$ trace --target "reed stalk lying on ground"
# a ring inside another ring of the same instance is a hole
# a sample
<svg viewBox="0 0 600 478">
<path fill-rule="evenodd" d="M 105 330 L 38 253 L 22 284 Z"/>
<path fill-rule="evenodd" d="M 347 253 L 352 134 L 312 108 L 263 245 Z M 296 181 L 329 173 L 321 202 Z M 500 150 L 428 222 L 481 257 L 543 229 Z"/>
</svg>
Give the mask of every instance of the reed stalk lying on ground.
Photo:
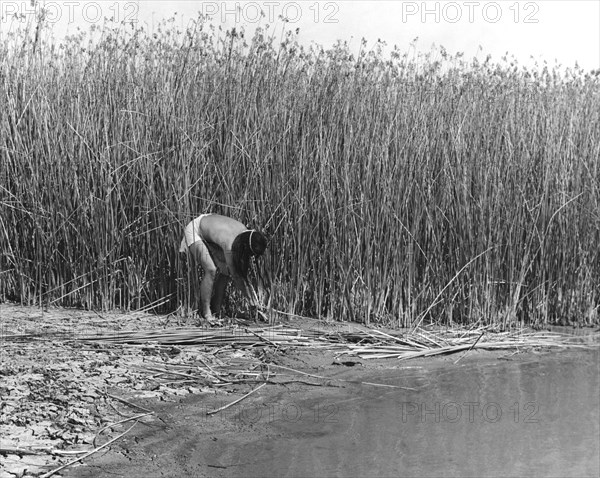
<svg viewBox="0 0 600 478">
<path fill-rule="evenodd" d="M 460 330 L 460 335 L 450 330 L 431 330 L 421 329 L 404 334 L 390 335 L 377 330 L 331 331 L 315 329 L 305 330 L 276 327 L 234 328 L 221 328 L 206 330 L 196 328 L 104 333 L 78 337 L 76 341 L 82 341 L 131 344 L 200 345 L 208 347 L 223 347 L 228 345 L 238 348 L 273 347 L 290 347 L 334 350 L 339 355 L 355 355 L 365 359 L 374 358 L 390 358 L 405 359 L 469 351 L 475 349 L 504 350 L 530 348 L 568 348 L 594 348 L 600 346 L 600 333 L 583 336 L 546 332 L 535 332 L 521 329 L 510 332 L 497 332 L 489 326 L 466 330 Z M 154 372 L 169 373 L 189 378 L 189 375 L 163 369 L 159 370 L 153 369 Z M 203 364 L 214 375 L 216 371 Z"/>
<path fill-rule="evenodd" d="M 353 54 L 344 42 L 328 49 L 302 46 L 292 31 L 276 42 L 269 29 L 259 29 L 252 39 L 235 30 L 222 35 L 200 20 L 183 33 L 165 23 L 154 32 L 124 26 L 83 33 L 58 44 L 45 29 L 6 33 L 0 46 L 0 111 L 0 300 L 12 299 L 29 303 L 132 309 L 158 304 L 157 310 L 171 310 L 194 297 L 198 283 L 177 250 L 183 227 L 196 214 L 211 211 L 227 214 L 262 228 L 272 238 L 261 268 L 272 276 L 271 306 L 289 313 L 408 326 L 424 321 L 504 324 L 518 319 L 538 323 L 563 321 L 598 322 L 600 270 L 600 163 L 600 83 L 598 74 L 575 69 L 527 68 L 508 58 L 497 63 L 448 55 L 443 48 L 426 55 L 412 55 L 380 44 Z"/>
</svg>

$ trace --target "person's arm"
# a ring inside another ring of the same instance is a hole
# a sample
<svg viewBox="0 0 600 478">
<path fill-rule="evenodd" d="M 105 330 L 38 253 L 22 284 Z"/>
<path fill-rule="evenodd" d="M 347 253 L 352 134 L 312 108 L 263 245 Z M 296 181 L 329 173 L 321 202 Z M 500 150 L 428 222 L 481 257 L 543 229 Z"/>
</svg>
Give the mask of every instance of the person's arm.
<svg viewBox="0 0 600 478">
<path fill-rule="evenodd" d="M 241 290 L 245 297 L 252 303 L 254 303 L 254 299 L 250 293 L 251 287 L 247 279 L 248 278 L 243 278 L 239 275 L 235 275 L 234 277 L 233 275 L 233 281 L 240 291 Z"/>
<path fill-rule="evenodd" d="M 227 264 L 232 278 L 235 285 L 251 303 L 255 303 L 255 298 L 252 296 L 251 291 L 252 290 L 247 277 L 249 265 L 249 258 L 245 257 L 240 261 L 241 263 L 239 268 L 233 261 L 232 255 L 228 254 L 227 257 Z"/>
</svg>

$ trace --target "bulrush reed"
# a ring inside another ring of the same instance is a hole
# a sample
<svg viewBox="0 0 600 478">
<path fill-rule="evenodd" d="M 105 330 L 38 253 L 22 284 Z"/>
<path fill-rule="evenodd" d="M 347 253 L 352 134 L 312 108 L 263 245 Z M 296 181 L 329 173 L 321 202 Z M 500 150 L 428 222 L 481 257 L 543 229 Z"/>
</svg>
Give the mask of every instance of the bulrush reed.
<svg viewBox="0 0 600 478">
<path fill-rule="evenodd" d="M 277 310 L 307 316 L 410 326 L 433 322 L 444 324 L 597 323 L 600 300 L 600 76 L 576 68 L 524 67 L 511 60 L 469 59 L 438 49 L 422 55 L 363 42 L 358 54 L 341 42 L 329 49 L 301 46 L 295 32 L 272 35 L 273 26 L 259 29 L 249 38 L 240 30 L 219 31 L 200 19 L 181 32 L 169 21 L 152 33 L 138 27 L 107 25 L 57 42 L 44 27 L 3 34 L 0 50 L 0 299 L 35 304 L 100 308 L 174 310 L 195 293 L 184 262 L 177 252 L 184 224 L 205 211 L 223 213 L 264 229 L 271 239 L 261 270 L 270 276 L 270 305 Z"/>
</svg>

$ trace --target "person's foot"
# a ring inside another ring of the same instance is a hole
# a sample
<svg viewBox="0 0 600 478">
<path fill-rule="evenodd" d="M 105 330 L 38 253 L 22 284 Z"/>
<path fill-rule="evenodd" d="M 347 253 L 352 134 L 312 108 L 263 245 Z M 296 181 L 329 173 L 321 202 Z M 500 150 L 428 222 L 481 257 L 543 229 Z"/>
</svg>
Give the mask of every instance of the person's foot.
<svg viewBox="0 0 600 478">
<path fill-rule="evenodd" d="M 206 315 L 205 318 L 209 325 L 212 327 L 222 326 L 223 322 L 219 319 L 214 316 L 215 315 L 209 314 L 211 315 Z"/>
</svg>

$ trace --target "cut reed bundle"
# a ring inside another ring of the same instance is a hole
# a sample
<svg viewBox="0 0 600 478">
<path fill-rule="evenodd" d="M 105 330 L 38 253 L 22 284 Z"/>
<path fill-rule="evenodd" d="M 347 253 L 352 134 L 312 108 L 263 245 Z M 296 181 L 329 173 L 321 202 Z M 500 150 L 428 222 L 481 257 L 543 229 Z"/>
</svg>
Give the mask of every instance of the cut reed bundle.
<svg viewBox="0 0 600 478">
<path fill-rule="evenodd" d="M 421 329 L 402 336 L 384 333 L 376 330 L 368 331 L 333 332 L 312 330 L 305 333 L 298 329 L 288 329 L 279 327 L 242 328 L 225 328 L 202 330 L 197 328 L 128 332 L 123 332 L 116 334 L 101 334 L 79 337 L 78 340 L 136 344 L 151 343 L 165 345 L 203 345 L 209 347 L 221 347 L 228 345 L 237 348 L 249 348 L 269 346 L 330 349 L 339 354 L 357 355 L 361 358 L 390 358 L 405 359 L 454 353 L 474 349 L 513 349 L 537 347 L 545 348 L 556 347 L 579 347 L 586 348 L 600 346 L 600 333 L 587 335 L 583 338 L 565 334 L 542 332 L 527 332 L 523 331 L 499 333 L 483 328 L 458 332 L 434 332 Z"/>
<path fill-rule="evenodd" d="M 401 345 L 388 341 L 370 345 L 358 346 L 348 345 L 349 349 L 346 353 L 366 359 L 380 359 L 387 358 L 406 359 L 456 353 L 473 349 L 504 350 L 527 348 L 544 348 L 561 347 L 588 348 L 600 346 L 600 334 L 591 334 L 584 339 L 567 334 L 528 332 L 500 333 L 483 331 L 463 331 L 460 337 L 456 337 L 456 331 L 448 333 L 435 333 L 423 331 L 409 335 L 412 346 Z"/>
<path fill-rule="evenodd" d="M 197 345 L 216 346 L 231 345 L 237 347 L 244 347 L 262 345 L 282 345 L 313 346 L 318 345 L 314 337 L 303 335 L 300 329 L 292 329 L 278 327 L 238 328 L 223 327 L 204 330 L 197 328 L 181 328 L 141 331 L 124 331 L 77 336 L 77 341 L 98 341 L 112 343 L 142 344 L 153 343 L 164 345 Z"/>
</svg>

